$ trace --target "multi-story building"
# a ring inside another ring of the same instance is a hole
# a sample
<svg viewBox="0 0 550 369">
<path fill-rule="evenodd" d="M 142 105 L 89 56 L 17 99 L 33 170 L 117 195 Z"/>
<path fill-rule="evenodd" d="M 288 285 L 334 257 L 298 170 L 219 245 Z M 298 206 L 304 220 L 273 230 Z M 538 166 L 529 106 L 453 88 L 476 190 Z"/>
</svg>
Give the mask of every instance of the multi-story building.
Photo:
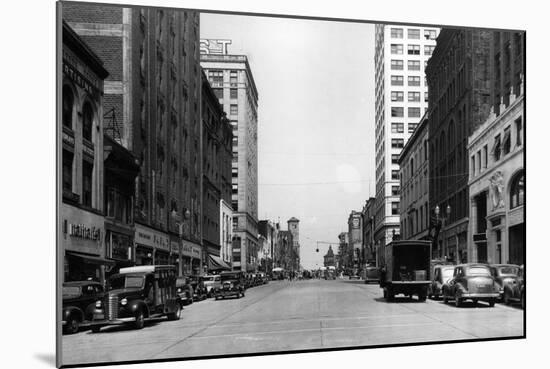
<svg viewBox="0 0 550 369">
<path fill-rule="evenodd" d="M 292 217 L 287 221 L 287 225 L 288 229 L 292 234 L 293 238 L 292 237 L 293 242 L 292 247 L 293 245 L 293 252 L 296 257 L 295 264 L 296 262 L 295 269 L 295 270 L 299 270 L 300 262 L 300 253 L 299 230 L 299 221 L 296 217 Z"/>
<path fill-rule="evenodd" d="M 464 262 L 468 260 L 467 251 L 467 238 L 469 209 L 468 204 L 468 162 L 467 141 L 470 134 L 487 119 L 491 104 L 491 64 L 490 55 L 492 36 L 492 31 L 476 29 L 443 29 L 437 40 L 437 45 L 426 69 L 426 74 L 430 92 L 428 127 L 430 140 L 429 167 L 429 203 L 431 216 L 435 218 L 435 242 L 433 248 L 433 257 L 438 258 L 445 257 L 456 262 Z"/>
<path fill-rule="evenodd" d="M 362 213 L 357 211 L 352 210 L 348 218 L 349 252 L 350 262 L 351 266 L 355 268 L 359 268 L 364 263 L 363 240 L 363 224 Z"/>
<path fill-rule="evenodd" d="M 524 72 L 524 34 L 520 32 L 494 32 L 491 53 L 493 80 L 493 105 L 488 119 L 471 134 L 468 141 L 469 171 L 469 212 L 468 261 L 476 262 L 524 264 L 525 260 L 525 216 L 524 212 L 525 190 L 524 149 L 525 141 L 524 94 L 522 77 Z"/>
<path fill-rule="evenodd" d="M 215 93 L 227 114 L 233 129 L 232 195 L 231 202 L 233 209 L 234 234 L 233 239 L 233 269 L 254 271 L 258 246 L 258 216 L 257 149 L 257 123 L 258 93 L 246 55 L 228 55 L 226 42 L 222 43 L 224 47 L 217 49 L 220 40 L 201 40 L 201 64 Z"/>
<path fill-rule="evenodd" d="M 232 264 L 232 249 L 233 227 L 233 210 L 229 202 L 222 199 L 220 201 L 220 246 L 221 244 L 220 255 L 221 259 L 227 264 L 231 266 Z"/>
<path fill-rule="evenodd" d="M 177 264 L 181 273 L 202 273 L 207 254 L 202 252 L 202 153 L 200 100 L 201 96 L 201 74 L 199 62 L 199 12 L 153 8 L 126 8 L 118 6 L 78 3 L 62 3 L 62 16 L 105 62 L 105 68 L 111 73 L 105 82 L 104 110 L 106 133 L 129 150 L 139 159 L 141 166 L 136 182 L 134 209 L 135 228 L 134 247 L 134 261 L 138 264 Z"/>
<path fill-rule="evenodd" d="M 220 221 L 221 199 L 228 203 L 231 199 L 231 175 L 232 143 L 233 133 L 225 114 L 204 73 L 202 73 L 202 138 L 202 153 L 203 163 L 202 167 L 203 179 L 202 200 L 203 208 L 202 213 L 203 217 L 202 222 L 203 247 L 208 256 L 209 269 L 226 269 L 230 271 L 231 267 L 221 258 L 221 248 L 220 229 L 222 225 Z"/>
<path fill-rule="evenodd" d="M 340 268 L 345 269 L 351 267 L 352 263 L 352 259 L 350 257 L 351 254 L 349 250 L 349 236 L 348 232 L 342 232 L 338 235 L 339 243 L 338 252 L 339 262 Z"/>
<path fill-rule="evenodd" d="M 326 267 L 331 266 L 335 266 L 335 256 L 331 245 L 329 245 L 329 248 L 327 252 L 324 256 L 324 266 Z"/>
<path fill-rule="evenodd" d="M 71 28 L 67 23 L 63 21 L 62 28 L 62 111 L 61 138 L 62 146 L 62 176 L 60 216 L 62 224 L 61 231 L 61 246 L 64 258 L 64 281 L 94 279 L 105 281 L 105 266 L 113 263 L 106 260 L 104 211 L 104 201 L 103 100 L 104 79 L 109 75 L 102 61 L 90 48 Z"/>
<path fill-rule="evenodd" d="M 375 204 L 376 198 L 370 197 L 365 203 L 361 212 L 362 218 L 362 239 L 365 261 L 367 263 L 373 265 L 378 265 L 378 256 L 374 237 L 375 215 Z"/>
<path fill-rule="evenodd" d="M 429 176 L 428 178 L 429 167 L 428 114 L 426 113 L 407 142 L 400 155 L 398 161 L 400 169 L 400 185 L 395 190 L 400 192 L 400 219 L 401 239 L 430 239 L 430 217 L 429 194 Z"/>
<path fill-rule="evenodd" d="M 428 86 L 425 80 L 424 69 L 435 47 L 439 29 L 432 27 L 422 27 L 399 25 L 375 25 L 375 98 L 376 102 L 375 153 L 376 176 L 375 235 L 376 247 L 381 249 L 399 233 L 400 220 L 399 179 L 398 157 L 407 140 L 414 131 L 428 105 Z"/>
<path fill-rule="evenodd" d="M 267 220 L 260 220 L 258 224 L 259 235 L 264 239 L 263 245 L 258 252 L 258 256 L 261 261 L 261 265 L 260 269 L 263 271 L 267 269 L 268 271 L 273 269 L 274 254 L 276 250 L 277 240 L 277 228 L 271 221 Z"/>
<path fill-rule="evenodd" d="M 287 271 L 294 271 L 296 255 L 294 254 L 293 241 L 293 237 L 291 232 L 287 230 L 281 230 L 279 224 L 277 224 L 277 244 L 275 256 L 275 261 L 274 265 L 277 267 L 280 267 Z"/>
</svg>

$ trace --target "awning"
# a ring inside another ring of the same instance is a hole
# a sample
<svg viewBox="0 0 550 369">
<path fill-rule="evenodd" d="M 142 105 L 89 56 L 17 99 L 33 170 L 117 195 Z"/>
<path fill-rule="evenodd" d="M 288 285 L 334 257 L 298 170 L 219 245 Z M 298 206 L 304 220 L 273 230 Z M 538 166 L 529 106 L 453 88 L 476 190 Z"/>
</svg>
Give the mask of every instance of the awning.
<svg viewBox="0 0 550 369">
<path fill-rule="evenodd" d="M 67 256 L 71 256 L 80 258 L 85 262 L 91 264 L 114 266 L 116 263 L 114 260 L 102 258 L 102 257 L 95 256 L 83 254 L 76 252 L 67 250 L 66 253 Z"/>
<path fill-rule="evenodd" d="M 219 257 L 214 255 L 209 254 L 208 263 L 208 269 L 211 270 L 231 270 L 231 267 L 226 263 Z"/>
<path fill-rule="evenodd" d="M 283 268 L 277 267 L 275 268 L 273 268 L 272 271 L 275 272 L 279 272 L 283 271 Z"/>
</svg>

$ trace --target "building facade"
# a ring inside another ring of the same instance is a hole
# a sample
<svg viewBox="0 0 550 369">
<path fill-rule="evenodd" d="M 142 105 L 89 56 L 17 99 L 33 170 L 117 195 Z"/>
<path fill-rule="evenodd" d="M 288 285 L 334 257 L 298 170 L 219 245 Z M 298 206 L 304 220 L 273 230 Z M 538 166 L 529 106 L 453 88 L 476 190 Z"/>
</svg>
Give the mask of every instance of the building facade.
<svg viewBox="0 0 550 369">
<path fill-rule="evenodd" d="M 374 235 L 375 217 L 375 204 L 376 198 L 370 197 L 365 203 L 361 212 L 362 218 L 362 237 L 363 247 L 365 258 L 365 263 L 373 265 L 378 265 L 378 257 Z"/>
<path fill-rule="evenodd" d="M 104 282 L 106 269 L 115 263 L 106 259 L 104 211 L 104 187 L 103 116 L 104 80 L 109 75 L 101 60 L 67 23 L 63 21 L 62 28 L 62 115 L 61 133 L 62 151 L 62 176 L 60 218 L 62 223 L 61 246 L 64 258 L 64 281 L 83 280 L 91 278 Z"/>
<path fill-rule="evenodd" d="M 438 38 L 438 43 L 426 69 L 426 73 L 430 91 L 428 128 L 430 137 L 429 184 L 430 214 L 435 216 L 434 244 L 432 249 L 434 258 L 445 258 L 457 262 L 464 262 L 468 261 L 467 250 L 468 216 L 468 162 L 467 141 L 470 134 L 487 119 L 491 104 L 491 65 L 490 56 L 492 35 L 491 31 L 475 29 L 443 29 Z M 439 208 L 439 214 L 434 210 Z"/>
<path fill-rule="evenodd" d="M 338 250 L 339 264 L 341 269 L 351 268 L 352 261 L 349 244 L 349 236 L 348 232 L 342 232 L 338 235 L 339 243 Z"/>
<path fill-rule="evenodd" d="M 132 152 L 142 165 L 136 180 L 133 209 L 135 225 L 134 246 L 135 264 L 174 264 L 178 266 L 180 274 L 203 273 L 207 255 L 202 251 L 202 181 L 201 74 L 199 60 L 199 13 L 191 11 L 146 8 L 124 8 L 106 5 L 74 3 L 62 3 L 62 16 L 105 62 L 105 67 L 111 73 L 105 82 L 104 115 L 106 134 Z"/>
<path fill-rule="evenodd" d="M 398 161 L 400 172 L 400 215 L 401 239 L 407 239 L 422 240 L 431 239 L 430 230 L 429 182 L 429 157 L 428 114 L 426 113 L 407 142 L 400 155 Z"/>
<path fill-rule="evenodd" d="M 324 266 L 326 267 L 331 266 L 335 266 L 335 256 L 331 245 L 329 245 L 329 248 L 327 252 L 324 256 Z"/>
<path fill-rule="evenodd" d="M 364 265 L 363 256 L 364 258 L 363 245 L 363 224 L 362 213 L 357 211 L 352 210 L 348 218 L 348 229 L 349 243 L 348 248 L 351 267 L 356 268 L 360 268 L 363 263 Z"/>
<path fill-rule="evenodd" d="M 375 213 L 375 242 L 380 252 L 400 231 L 400 201 L 398 157 L 402 149 L 427 109 L 428 103 L 428 86 L 425 80 L 424 69 L 435 47 L 439 29 L 432 27 L 419 27 L 399 25 L 375 25 L 375 112 L 376 116 L 375 137 L 376 192 Z"/>
<path fill-rule="evenodd" d="M 233 211 L 230 203 L 222 199 L 220 201 L 220 246 L 221 244 L 220 255 L 221 259 L 227 264 L 231 266 L 232 264 L 232 250 L 233 228 Z"/>
<path fill-rule="evenodd" d="M 295 270 L 299 270 L 300 262 L 300 252 L 299 229 L 299 221 L 296 217 L 291 217 L 287 222 L 287 229 L 292 233 L 293 247 L 293 253 L 295 256 L 295 263 L 296 265 Z"/>
<path fill-rule="evenodd" d="M 258 243 L 258 194 L 257 171 L 257 125 L 258 93 L 246 55 L 228 55 L 227 50 L 227 43 L 220 43 L 224 46 L 219 50 L 220 41 L 229 40 L 201 40 L 201 64 L 216 95 L 228 115 L 233 130 L 232 193 L 231 203 L 233 208 L 233 268 L 237 270 L 250 271 L 256 270 Z"/>
<path fill-rule="evenodd" d="M 271 221 L 267 220 L 262 220 L 258 222 L 259 234 L 263 240 L 263 244 L 258 253 L 258 258 L 261 260 L 259 269 L 263 271 L 270 271 L 273 269 L 274 261 L 274 254 L 276 250 L 277 242 L 277 233 L 276 226 Z"/>
<path fill-rule="evenodd" d="M 524 162 L 525 130 L 523 77 L 524 73 L 524 32 L 503 32 L 497 31 L 493 33 L 491 52 L 492 89 L 491 94 L 493 103 L 488 119 L 475 129 L 468 140 L 469 172 L 469 212 L 470 218 L 468 244 L 468 260 L 473 262 L 506 263 L 523 264 L 525 260 L 525 173 Z"/>
</svg>

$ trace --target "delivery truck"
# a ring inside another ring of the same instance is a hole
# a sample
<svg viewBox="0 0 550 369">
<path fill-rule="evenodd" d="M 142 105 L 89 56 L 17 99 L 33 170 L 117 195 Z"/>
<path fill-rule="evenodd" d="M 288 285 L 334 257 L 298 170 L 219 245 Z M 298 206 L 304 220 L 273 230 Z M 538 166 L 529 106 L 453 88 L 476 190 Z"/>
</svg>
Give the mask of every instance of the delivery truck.
<svg viewBox="0 0 550 369">
<path fill-rule="evenodd" d="M 431 241 L 411 240 L 391 241 L 385 248 L 380 278 L 380 286 L 383 290 L 383 296 L 388 301 L 392 301 L 396 295 L 402 294 L 411 298 L 413 295 L 418 297 L 419 301 L 425 301 L 430 280 Z"/>
</svg>

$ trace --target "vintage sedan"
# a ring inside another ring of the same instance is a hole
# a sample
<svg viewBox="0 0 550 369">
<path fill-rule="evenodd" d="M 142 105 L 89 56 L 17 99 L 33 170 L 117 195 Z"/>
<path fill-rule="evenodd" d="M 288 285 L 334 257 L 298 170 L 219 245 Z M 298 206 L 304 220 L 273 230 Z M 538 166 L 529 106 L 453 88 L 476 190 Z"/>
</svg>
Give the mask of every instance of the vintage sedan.
<svg viewBox="0 0 550 369">
<path fill-rule="evenodd" d="M 230 296 L 234 296 L 238 298 L 245 296 L 245 276 L 243 272 L 239 271 L 232 272 L 223 272 L 220 274 L 221 280 L 221 287 L 217 287 L 214 291 L 214 296 L 216 300 Z"/>
<path fill-rule="evenodd" d="M 428 297 L 433 299 L 437 299 L 441 296 L 443 287 L 444 285 L 448 285 L 449 281 L 452 280 L 455 267 L 454 265 L 435 265 L 433 268 L 432 276 L 430 285 L 428 287 Z"/>
<path fill-rule="evenodd" d="M 206 289 L 206 291 L 207 297 L 211 297 L 213 296 L 213 292 L 215 288 L 219 288 L 221 285 L 221 280 L 220 275 L 206 275 L 200 278 L 202 279 L 202 280 Z"/>
<path fill-rule="evenodd" d="M 62 292 L 62 306 L 63 310 L 62 314 L 63 318 L 62 323 L 64 333 L 71 334 L 78 332 L 79 328 L 87 325 L 92 319 L 96 301 L 103 298 L 104 290 L 101 283 L 93 281 L 76 281 L 72 282 L 67 282 L 63 283 Z"/>
<path fill-rule="evenodd" d="M 504 298 L 505 286 L 517 284 L 518 282 L 518 277 L 520 269 L 520 265 L 508 264 L 491 264 L 491 270 L 496 283 L 499 289 L 500 296 L 498 297 L 501 302 Z"/>
<path fill-rule="evenodd" d="M 176 292 L 180 298 L 182 308 L 184 304 L 185 305 L 191 305 L 194 301 L 194 292 L 189 277 L 181 277 L 176 280 Z"/>
<path fill-rule="evenodd" d="M 195 275 L 192 275 L 188 276 L 191 286 L 193 289 L 193 300 L 196 301 L 201 301 L 205 299 L 206 299 L 207 295 L 206 287 L 205 286 L 201 276 Z"/>
<path fill-rule="evenodd" d="M 508 305 L 514 302 L 520 302 L 524 308 L 524 292 L 525 286 L 524 269 L 524 265 L 518 268 L 518 273 L 515 279 L 510 283 L 504 284 L 503 291 L 503 299 L 504 303 Z"/>
<path fill-rule="evenodd" d="M 369 266 L 365 268 L 364 273 L 364 283 L 367 284 L 373 282 L 378 283 L 380 278 L 380 269 L 377 267 L 373 266 Z"/>
<path fill-rule="evenodd" d="M 454 300 L 457 307 L 460 307 L 465 300 L 472 300 L 475 304 L 479 301 L 487 301 L 492 308 L 495 304 L 495 300 L 499 297 L 499 291 L 491 272 L 490 267 L 486 264 L 463 264 L 455 266 L 452 279 L 448 283 L 443 286 L 443 301 L 445 304 L 450 300 Z"/>
</svg>

